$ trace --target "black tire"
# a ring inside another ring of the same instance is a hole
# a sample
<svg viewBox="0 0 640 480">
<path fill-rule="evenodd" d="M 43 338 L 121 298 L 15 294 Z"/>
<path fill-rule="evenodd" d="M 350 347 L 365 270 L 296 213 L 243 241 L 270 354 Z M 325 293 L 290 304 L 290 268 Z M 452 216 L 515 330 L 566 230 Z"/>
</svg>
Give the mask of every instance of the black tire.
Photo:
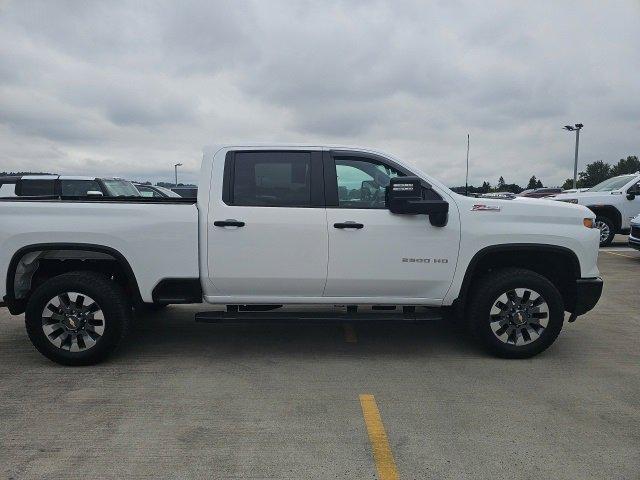
<svg viewBox="0 0 640 480">
<path fill-rule="evenodd" d="M 609 234 L 603 239 L 601 235 L 600 243 L 600 247 L 604 247 L 609 245 L 612 243 L 616 233 L 614 224 L 612 220 L 607 217 L 601 216 L 597 216 L 595 221 L 596 225 L 601 222 L 607 226 Z"/>
<path fill-rule="evenodd" d="M 557 338 L 563 326 L 564 320 L 564 303 L 561 295 L 557 288 L 546 278 L 529 270 L 517 268 L 506 268 L 491 272 L 478 280 L 474 284 L 466 311 L 467 327 L 472 336 L 490 353 L 501 358 L 527 358 L 535 356 L 548 348 Z M 547 324 L 537 338 L 529 343 L 521 345 L 511 344 L 499 339 L 492 329 L 491 324 L 496 321 L 491 319 L 491 312 L 500 296 L 516 289 L 529 289 L 542 297 L 548 307 Z"/>
<path fill-rule="evenodd" d="M 33 293 L 27 303 L 25 315 L 25 322 L 28 335 L 31 341 L 38 351 L 51 360 L 59 364 L 75 366 L 96 364 L 103 360 L 114 351 L 128 331 L 130 320 L 131 310 L 124 292 L 120 286 L 103 275 L 93 272 L 78 271 L 56 276 L 42 283 Z M 53 344 L 43 330 L 43 312 L 51 299 L 66 292 L 75 292 L 91 298 L 99 305 L 103 316 L 103 334 L 96 340 L 94 345 L 85 350 L 75 352 L 63 349 Z"/>
</svg>

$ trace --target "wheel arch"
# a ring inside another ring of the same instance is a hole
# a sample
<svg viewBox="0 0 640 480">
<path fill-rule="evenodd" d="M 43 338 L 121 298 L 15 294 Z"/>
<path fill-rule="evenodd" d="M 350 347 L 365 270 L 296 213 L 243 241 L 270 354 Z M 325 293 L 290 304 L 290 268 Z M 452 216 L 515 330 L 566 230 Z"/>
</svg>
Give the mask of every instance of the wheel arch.
<svg viewBox="0 0 640 480">
<path fill-rule="evenodd" d="M 612 205 L 599 205 L 585 205 L 597 216 L 603 216 L 608 218 L 614 223 L 614 227 L 617 233 L 622 227 L 622 215 L 616 206 Z"/>
<path fill-rule="evenodd" d="M 565 303 L 565 308 L 570 312 L 575 303 L 575 281 L 581 277 L 581 268 L 577 255 L 570 248 L 555 245 L 533 244 L 521 243 L 517 244 L 505 244 L 489 246 L 477 251 L 469 263 L 464 276 L 459 295 L 455 302 L 456 307 L 462 315 L 474 281 L 494 269 L 509 267 L 518 267 L 531 270 L 544 276 L 552 282 L 560 291 Z"/>
<path fill-rule="evenodd" d="M 28 293 L 26 297 L 16 298 L 15 284 L 17 268 L 21 260 L 30 253 L 37 252 L 54 252 L 83 251 L 106 255 L 112 258 L 118 268 L 119 273 L 122 273 L 124 286 L 132 293 L 136 302 L 141 302 L 142 300 L 137 280 L 134 272 L 128 261 L 121 252 L 111 247 L 98 244 L 58 242 L 54 243 L 42 243 L 23 246 L 14 253 L 8 266 L 6 278 L 6 292 L 5 301 L 9 310 L 13 314 L 19 314 L 24 312 L 31 290 Z M 73 259 L 82 261 L 84 259 L 80 256 Z M 84 270 L 92 270 L 91 267 L 81 268 Z"/>
</svg>

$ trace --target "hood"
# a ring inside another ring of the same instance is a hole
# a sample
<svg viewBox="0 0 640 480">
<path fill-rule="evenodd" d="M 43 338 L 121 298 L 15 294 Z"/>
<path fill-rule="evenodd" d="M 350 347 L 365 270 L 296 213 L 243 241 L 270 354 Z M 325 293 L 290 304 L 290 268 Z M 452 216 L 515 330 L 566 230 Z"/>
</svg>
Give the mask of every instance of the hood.
<svg viewBox="0 0 640 480">
<path fill-rule="evenodd" d="M 584 202 L 589 200 L 596 199 L 602 202 L 604 200 L 609 198 L 619 196 L 623 194 L 617 190 L 615 191 L 591 192 L 590 191 L 571 193 L 566 193 L 555 195 L 552 199 L 556 200 L 560 200 L 577 199 L 579 204 L 584 204 Z"/>
</svg>

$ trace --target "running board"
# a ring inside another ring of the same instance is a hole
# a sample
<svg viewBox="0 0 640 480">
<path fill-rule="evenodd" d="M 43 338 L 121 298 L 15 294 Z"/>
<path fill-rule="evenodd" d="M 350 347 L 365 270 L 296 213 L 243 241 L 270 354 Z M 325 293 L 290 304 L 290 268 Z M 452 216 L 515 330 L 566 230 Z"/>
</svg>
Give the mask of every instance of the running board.
<svg viewBox="0 0 640 480">
<path fill-rule="evenodd" d="M 440 309 L 435 308 L 424 311 L 414 312 L 340 312 L 293 312 L 289 311 L 281 312 L 213 311 L 196 313 L 195 318 L 196 322 L 211 323 L 240 323 L 263 322 L 319 322 L 384 321 L 426 321 L 439 320 L 443 319 Z"/>
</svg>

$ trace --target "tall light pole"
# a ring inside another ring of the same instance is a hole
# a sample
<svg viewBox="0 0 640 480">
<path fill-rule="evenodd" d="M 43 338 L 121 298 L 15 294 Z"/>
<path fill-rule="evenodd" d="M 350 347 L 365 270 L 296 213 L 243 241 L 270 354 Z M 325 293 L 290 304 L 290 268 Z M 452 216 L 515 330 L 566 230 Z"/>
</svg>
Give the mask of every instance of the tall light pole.
<svg viewBox="0 0 640 480">
<path fill-rule="evenodd" d="M 178 179 L 177 168 L 178 166 L 182 166 L 182 163 L 178 163 L 174 165 L 175 173 L 175 185 L 177 188 L 178 184 Z"/>
<path fill-rule="evenodd" d="M 573 186 L 573 190 L 577 188 L 577 171 L 578 159 L 579 139 L 579 135 L 580 131 L 583 127 L 583 124 L 578 123 L 573 126 L 567 125 L 562 128 L 568 131 L 575 131 L 576 133 L 575 151 L 574 164 Z"/>
</svg>

